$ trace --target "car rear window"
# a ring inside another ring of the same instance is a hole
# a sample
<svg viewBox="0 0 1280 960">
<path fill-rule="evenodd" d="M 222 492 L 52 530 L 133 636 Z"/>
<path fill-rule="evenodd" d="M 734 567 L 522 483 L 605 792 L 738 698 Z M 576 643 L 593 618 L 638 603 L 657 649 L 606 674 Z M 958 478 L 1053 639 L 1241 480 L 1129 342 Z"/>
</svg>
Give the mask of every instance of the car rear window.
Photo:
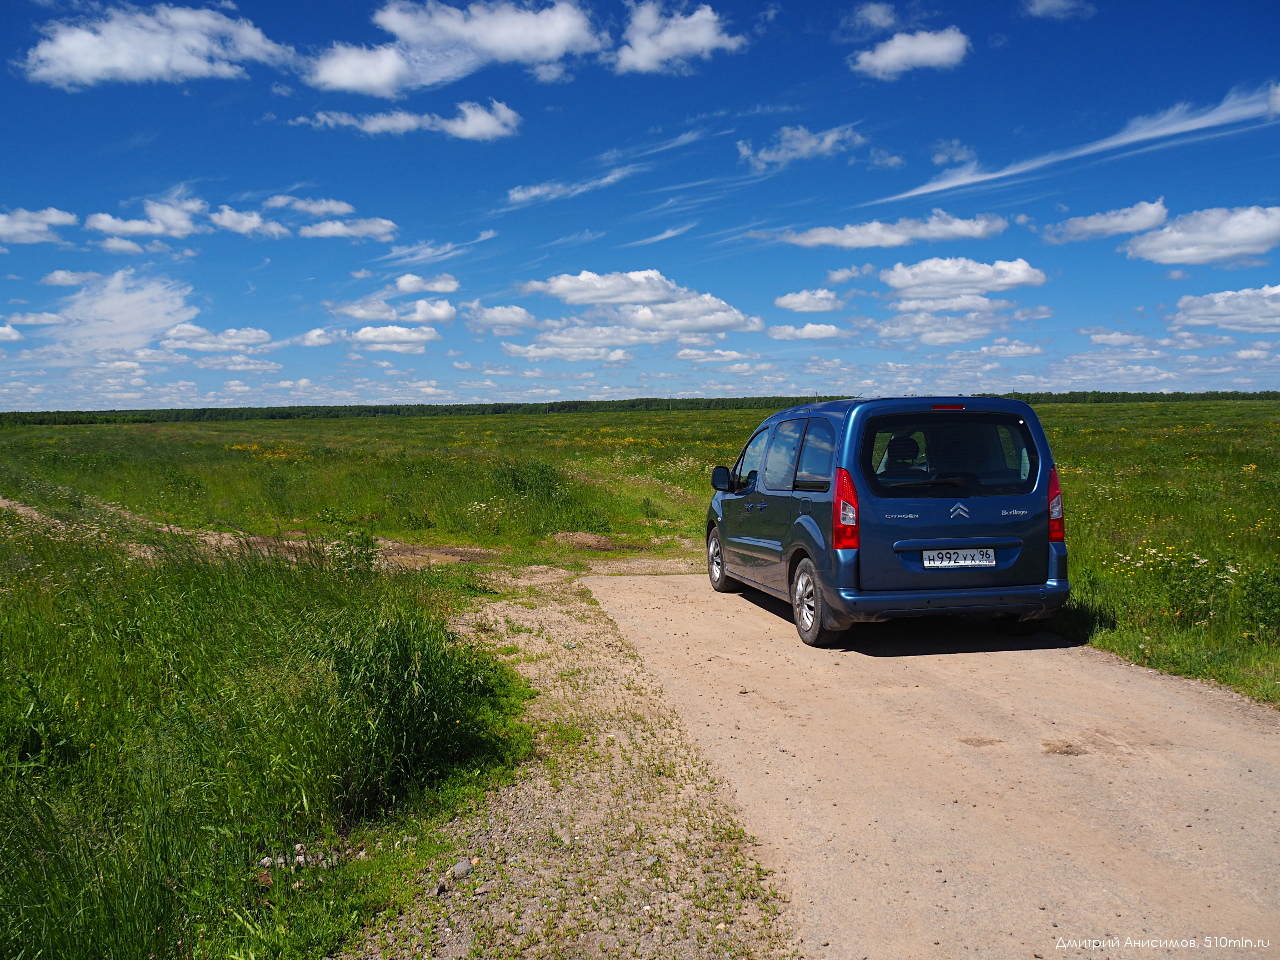
<svg viewBox="0 0 1280 960">
<path fill-rule="evenodd" d="M 861 470 L 876 496 L 894 498 L 991 496 L 1029 493 L 1035 486 L 1040 459 L 1027 423 L 1017 415 L 971 411 L 948 411 L 884 416 L 869 420 L 864 432 L 861 453 Z"/>
</svg>

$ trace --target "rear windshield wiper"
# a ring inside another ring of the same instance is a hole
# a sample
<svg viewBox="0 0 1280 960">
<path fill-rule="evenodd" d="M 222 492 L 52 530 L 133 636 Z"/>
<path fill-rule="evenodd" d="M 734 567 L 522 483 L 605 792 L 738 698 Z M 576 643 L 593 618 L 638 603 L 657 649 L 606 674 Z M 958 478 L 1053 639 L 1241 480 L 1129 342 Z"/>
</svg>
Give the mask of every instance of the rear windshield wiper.
<svg viewBox="0 0 1280 960">
<path fill-rule="evenodd" d="M 966 481 L 958 477 L 945 478 L 910 480 L 886 483 L 885 485 L 891 487 L 908 487 L 938 485 L 947 485 L 955 487 L 962 487 L 966 485 Z"/>
</svg>

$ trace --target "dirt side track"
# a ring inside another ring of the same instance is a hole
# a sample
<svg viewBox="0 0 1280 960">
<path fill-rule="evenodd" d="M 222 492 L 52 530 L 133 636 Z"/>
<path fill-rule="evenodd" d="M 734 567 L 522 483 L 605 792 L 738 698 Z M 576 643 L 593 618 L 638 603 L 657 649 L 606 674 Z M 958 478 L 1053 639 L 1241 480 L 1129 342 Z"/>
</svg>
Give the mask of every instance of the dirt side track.
<svg viewBox="0 0 1280 960">
<path fill-rule="evenodd" d="M 765 842 L 760 857 L 788 882 L 805 956 L 843 958 L 1060 957 L 1280 957 L 1280 713 L 1213 686 L 1146 670 L 1088 647 L 1070 647 L 1046 632 L 1023 638 L 993 637 L 982 625 L 927 620 L 858 627 L 844 649 L 812 650 L 799 643 L 786 606 L 752 592 L 719 596 L 698 576 L 595 576 L 583 581 L 641 654 L 715 770 L 734 791 L 745 828 Z M 1270 941 L 1270 947 L 1204 946 L 1205 936 Z M 1149 942 L 1196 939 L 1196 949 Z"/>
</svg>

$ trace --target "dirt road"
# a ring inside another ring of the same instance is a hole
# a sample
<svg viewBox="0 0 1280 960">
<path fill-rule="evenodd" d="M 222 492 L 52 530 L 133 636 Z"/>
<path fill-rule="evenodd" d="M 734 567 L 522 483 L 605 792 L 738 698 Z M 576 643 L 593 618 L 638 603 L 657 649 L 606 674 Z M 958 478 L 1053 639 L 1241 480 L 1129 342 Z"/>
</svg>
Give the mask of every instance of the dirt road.
<svg viewBox="0 0 1280 960">
<path fill-rule="evenodd" d="M 843 649 L 811 650 L 798 641 L 786 606 L 756 593 L 716 595 L 701 576 L 595 576 L 583 581 L 637 648 L 742 811 L 743 824 L 765 844 L 760 855 L 789 889 L 806 956 L 831 958 L 1236 957 L 1280 957 L 1280 714 L 1208 685 L 1161 675 L 1043 632 L 1027 639 L 994 636 L 978 624 L 920 621 L 859 627 Z M 1267 947 L 1204 942 L 1206 937 L 1271 942 Z"/>
</svg>

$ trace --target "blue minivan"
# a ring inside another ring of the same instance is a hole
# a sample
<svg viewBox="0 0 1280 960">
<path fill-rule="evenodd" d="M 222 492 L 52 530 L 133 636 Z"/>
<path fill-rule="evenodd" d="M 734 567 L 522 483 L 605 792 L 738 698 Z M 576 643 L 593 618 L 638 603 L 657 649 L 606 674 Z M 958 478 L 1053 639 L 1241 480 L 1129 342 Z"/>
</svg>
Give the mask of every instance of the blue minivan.
<svg viewBox="0 0 1280 960">
<path fill-rule="evenodd" d="M 1062 498 L 1057 473 L 1044 431 L 1031 408 L 1023 402 L 996 397 L 843 399 L 794 407 L 770 416 L 752 434 L 733 467 L 715 466 L 706 526 L 708 571 L 713 589 L 722 593 L 747 585 L 791 602 L 801 640 L 816 647 L 831 643 L 854 623 L 926 615 L 979 613 L 1007 624 L 1049 617 L 1061 607 L 1069 592 Z"/>
</svg>

